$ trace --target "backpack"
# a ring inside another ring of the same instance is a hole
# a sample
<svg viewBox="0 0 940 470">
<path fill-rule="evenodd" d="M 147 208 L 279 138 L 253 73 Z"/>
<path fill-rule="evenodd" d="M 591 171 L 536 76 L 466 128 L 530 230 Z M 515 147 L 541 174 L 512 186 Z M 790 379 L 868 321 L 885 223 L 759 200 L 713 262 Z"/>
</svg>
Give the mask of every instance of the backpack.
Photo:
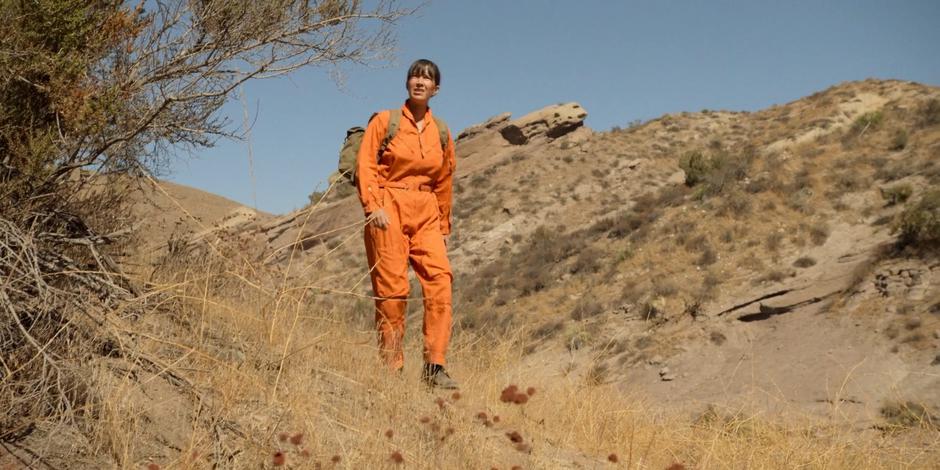
<svg viewBox="0 0 940 470">
<path fill-rule="evenodd" d="M 356 126 L 347 130 L 343 145 L 340 151 L 337 174 L 341 177 L 345 177 L 351 185 L 356 185 L 357 157 L 365 131 L 363 127 Z M 376 157 L 378 159 L 387 148 L 397 131 L 402 114 L 401 109 L 392 109 L 390 113 L 389 125 Z M 442 150 L 446 151 L 448 142 L 449 133 L 447 125 L 442 119 L 432 115 L 434 121 L 439 131 Z M 379 113 L 375 113 L 370 117 L 369 122 Z"/>
</svg>

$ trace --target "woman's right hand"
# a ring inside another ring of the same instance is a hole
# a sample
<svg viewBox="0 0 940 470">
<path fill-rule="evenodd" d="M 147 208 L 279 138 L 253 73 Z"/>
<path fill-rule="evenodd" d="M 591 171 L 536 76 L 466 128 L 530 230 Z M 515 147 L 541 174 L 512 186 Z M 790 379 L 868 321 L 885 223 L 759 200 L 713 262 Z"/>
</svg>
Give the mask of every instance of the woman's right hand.
<svg viewBox="0 0 940 470">
<path fill-rule="evenodd" d="M 373 224 L 376 227 L 383 230 L 387 228 L 390 222 L 387 214 L 383 208 L 379 208 L 371 213 L 369 217 L 369 223 Z"/>
</svg>

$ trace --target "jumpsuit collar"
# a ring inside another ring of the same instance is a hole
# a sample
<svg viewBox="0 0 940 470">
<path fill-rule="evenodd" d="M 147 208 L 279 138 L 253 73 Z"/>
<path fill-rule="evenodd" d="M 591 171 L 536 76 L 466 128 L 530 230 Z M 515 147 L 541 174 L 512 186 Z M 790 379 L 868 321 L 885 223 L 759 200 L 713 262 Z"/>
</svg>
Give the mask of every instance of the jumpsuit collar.
<svg viewBox="0 0 940 470">
<path fill-rule="evenodd" d="M 401 108 L 402 112 L 402 115 L 408 118 L 410 121 L 416 125 L 415 119 L 407 105 L 407 99 Z M 433 121 L 431 108 L 432 107 L 428 106 L 425 116 L 425 123 L 429 122 L 429 117 Z M 427 125 L 424 126 L 427 128 Z"/>
</svg>

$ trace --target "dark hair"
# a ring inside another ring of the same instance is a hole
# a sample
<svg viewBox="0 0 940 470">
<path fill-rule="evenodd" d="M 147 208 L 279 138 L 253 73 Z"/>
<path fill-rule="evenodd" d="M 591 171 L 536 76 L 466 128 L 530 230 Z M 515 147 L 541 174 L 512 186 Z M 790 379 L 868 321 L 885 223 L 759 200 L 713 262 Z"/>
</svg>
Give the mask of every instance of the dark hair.
<svg viewBox="0 0 940 470">
<path fill-rule="evenodd" d="M 441 76 L 438 66 L 433 62 L 427 59 L 418 59 L 409 68 L 406 79 L 417 76 L 418 77 L 426 77 L 432 79 L 435 83 L 435 85 L 440 86 Z"/>
</svg>

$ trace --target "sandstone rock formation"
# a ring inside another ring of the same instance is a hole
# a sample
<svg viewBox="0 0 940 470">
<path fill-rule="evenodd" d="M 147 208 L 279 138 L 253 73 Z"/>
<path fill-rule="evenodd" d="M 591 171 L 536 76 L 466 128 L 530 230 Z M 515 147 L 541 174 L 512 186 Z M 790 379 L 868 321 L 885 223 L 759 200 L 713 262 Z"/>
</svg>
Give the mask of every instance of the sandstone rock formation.
<svg viewBox="0 0 940 470">
<path fill-rule="evenodd" d="M 505 112 L 500 114 L 499 114 L 492 117 L 480 124 L 473 125 L 465 129 L 457 136 L 457 140 L 462 140 L 473 137 L 487 130 L 498 129 L 506 124 L 511 116 L 510 112 Z"/>
<path fill-rule="evenodd" d="M 515 145 L 522 145 L 527 143 L 532 139 L 538 136 L 544 136 L 550 139 L 554 139 L 569 133 L 582 126 L 587 115 L 586 111 L 577 103 L 572 102 L 547 107 L 531 113 L 512 121 L 500 129 L 500 133 L 506 140 Z"/>
</svg>

